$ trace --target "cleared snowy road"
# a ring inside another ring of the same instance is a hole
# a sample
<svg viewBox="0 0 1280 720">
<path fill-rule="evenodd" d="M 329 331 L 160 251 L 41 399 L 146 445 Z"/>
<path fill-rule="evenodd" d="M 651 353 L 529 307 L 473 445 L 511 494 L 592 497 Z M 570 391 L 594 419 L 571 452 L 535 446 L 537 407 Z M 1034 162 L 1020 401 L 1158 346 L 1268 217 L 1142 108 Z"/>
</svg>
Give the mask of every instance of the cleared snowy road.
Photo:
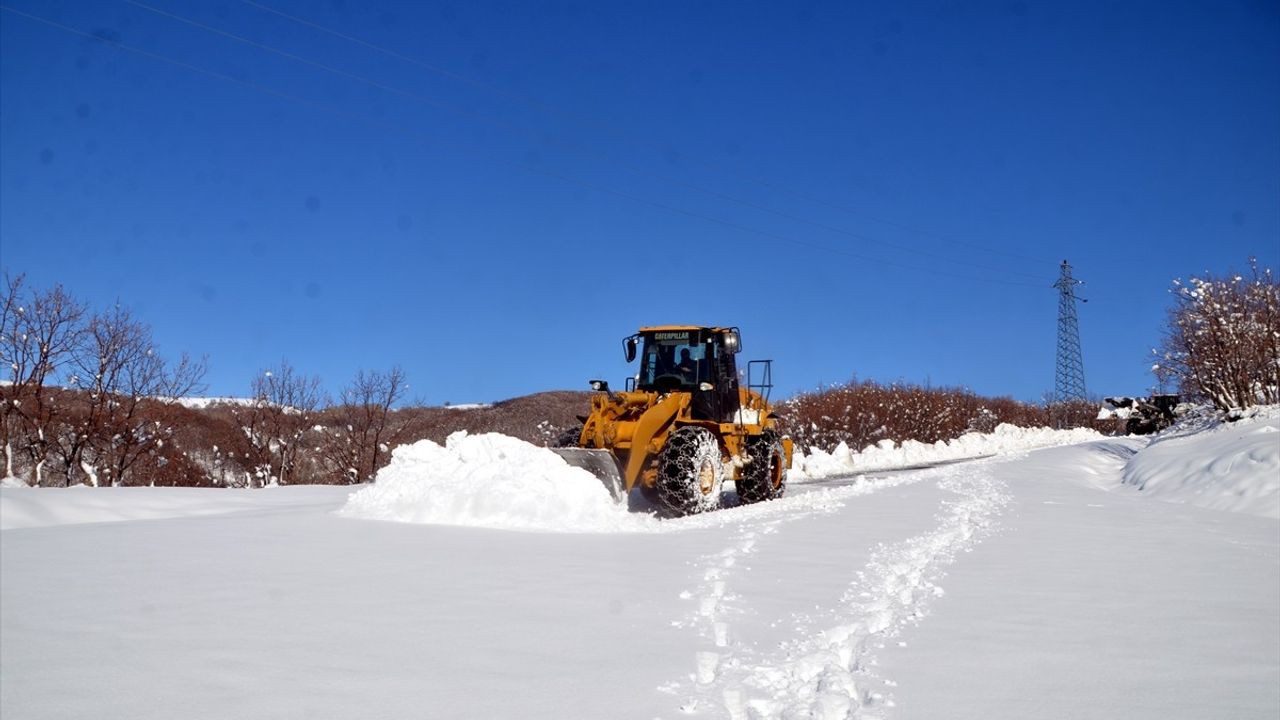
<svg viewBox="0 0 1280 720">
<path fill-rule="evenodd" d="M 908 646 L 883 655 L 880 672 L 898 680 L 896 718 L 1151 718 L 1275 718 L 1280 712 L 1280 521 L 1151 500 L 1128 486 L 1101 493 L 1096 486 L 1111 487 L 1123 457 L 1125 442 L 1039 451 L 1021 462 L 993 466 L 993 472 L 1014 490 L 1012 506 L 1003 514 L 1001 531 L 952 568 L 944 583 L 948 593 L 925 623 L 901 636 Z"/>
<path fill-rule="evenodd" d="M 4 530 L 0 535 L 0 705 L 6 718 L 351 718 L 641 718 L 790 716 L 923 718 L 1132 717 L 1273 717 L 1280 708 L 1280 527 L 1276 520 L 1158 502 L 1116 486 L 1124 446 L 1093 444 L 906 473 L 841 488 L 799 488 L 790 499 L 627 532 L 588 534 L 535 533 L 356 520 L 335 516 L 348 491 L 331 488 L 293 488 L 264 492 L 154 490 L 145 516 L 99 507 L 66 512 L 66 503 L 128 503 L 128 490 L 3 490 L 5 522 L 43 512 L 46 526 Z M 59 524 L 109 516 L 114 522 Z"/>
</svg>

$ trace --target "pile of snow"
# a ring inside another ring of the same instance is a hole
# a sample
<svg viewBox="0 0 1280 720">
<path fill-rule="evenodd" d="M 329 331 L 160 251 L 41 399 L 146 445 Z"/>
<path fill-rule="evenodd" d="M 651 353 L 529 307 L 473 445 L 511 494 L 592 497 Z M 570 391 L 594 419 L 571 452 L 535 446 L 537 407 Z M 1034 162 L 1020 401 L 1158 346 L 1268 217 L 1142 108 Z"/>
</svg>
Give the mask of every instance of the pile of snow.
<svg viewBox="0 0 1280 720">
<path fill-rule="evenodd" d="M 1193 416 L 1155 437 L 1151 443 L 1129 460 L 1124 471 L 1124 481 L 1159 499 L 1193 504 L 1210 508 L 1280 518 L 1280 405 L 1253 409 L 1247 416 L 1233 422 L 1205 421 L 1203 416 Z"/>
<path fill-rule="evenodd" d="M 855 453 L 843 441 L 831 453 L 811 447 L 807 454 L 796 448 L 789 480 L 795 482 L 849 475 L 864 472 L 921 466 L 943 462 L 1019 452 L 1037 448 L 1080 443 L 1099 439 L 1101 435 L 1092 429 L 1078 428 L 1059 430 L 1048 428 L 1027 428 L 1002 423 L 991 433 L 969 433 L 950 441 L 941 441 L 931 444 L 908 440 L 899 445 L 888 439 Z"/>
<path fill-rule="evenodd" d="M 379 471 L 373 484 L 352 494 L 339 514 L 348 517 L 405 522 L 564 532 L 609 532 L 640 530 L 656 521 L 647 516 L 631 515 L 624 504 L 615 503 L 610 493 L 598 479 L 585 470 L 571 466 L 550 450 L 498 433 L 471 435 L 462 430 L 449 436 L 444 447 L 428 439 L 394 449 L 389 465 Z"/>
</svg>

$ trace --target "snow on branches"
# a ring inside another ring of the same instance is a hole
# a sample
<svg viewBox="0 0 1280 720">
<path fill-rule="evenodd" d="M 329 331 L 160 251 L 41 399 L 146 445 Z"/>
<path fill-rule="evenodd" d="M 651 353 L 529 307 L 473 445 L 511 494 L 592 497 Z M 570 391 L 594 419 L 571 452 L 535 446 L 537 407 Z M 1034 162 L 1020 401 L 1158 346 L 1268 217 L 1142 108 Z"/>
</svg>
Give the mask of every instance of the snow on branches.
<svg viewBox="0 0 1280 720">
<path fill-rule="evenodd" d="M 1187 281 L 1175 280 L 1171 291 L 1174 301 L 1161 347 L 1153 351 L 1159 359 L 1152 369 L 1160 381 L 1176 383 L 1181 394 L 1209 401 L 1223 411 L 1260 404 L 1280 403 L 1280 288 L 1270 269 L 1259 270 L 1255 259 L 1250 259 L 1250 276 L 1234 274 L 1225 277 L 1193 276 Z"/>
</svg>

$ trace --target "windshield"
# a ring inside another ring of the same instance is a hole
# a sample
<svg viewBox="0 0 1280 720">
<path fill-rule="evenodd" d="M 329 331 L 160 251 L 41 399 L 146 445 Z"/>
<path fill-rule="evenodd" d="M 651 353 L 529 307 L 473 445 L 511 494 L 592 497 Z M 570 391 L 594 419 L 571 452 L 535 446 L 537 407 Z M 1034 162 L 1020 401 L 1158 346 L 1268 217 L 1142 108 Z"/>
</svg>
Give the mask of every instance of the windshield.
<svg viewBox="0 0 1280 720">
<path fill-rule="evenodd" d="M 645 334 L 638 383 L 639 388 L 649 390 L 668 390 L 680 387 L 696 387 L 699 383 L 709 381 L 711 363 L 707 353 L 714 355 L 714 343 L 704 342 L 701 331 L 664 331 Z"/>
</svg>

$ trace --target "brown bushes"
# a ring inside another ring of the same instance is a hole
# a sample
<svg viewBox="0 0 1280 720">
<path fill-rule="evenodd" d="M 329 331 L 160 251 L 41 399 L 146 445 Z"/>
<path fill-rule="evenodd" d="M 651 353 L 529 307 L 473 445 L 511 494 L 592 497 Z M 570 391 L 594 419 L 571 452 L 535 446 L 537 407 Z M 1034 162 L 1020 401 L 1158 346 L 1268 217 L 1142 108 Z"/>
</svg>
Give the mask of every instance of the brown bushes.
<svg viewBox="0 0 1280 720">
<path fill-rule="evenodd" d="M 1010 398 L 983 398 L 966 389 L 924 387 L 903 383 L 883 385 L 870 381 L 857 381 L 798 395 L 780 404 L 779 411 L 786 429 L 801 448 L 817 447 L 828 451 L 843 442 L 856 451 L 884 440 L 900 443 L 909 439 L 927 443 L 953 439 L 969 431 L 991 432 L 1000 422 L 1029 427 L 1049 425 L 1049 411 L 1045 407 L 1016 401 Z M 1078 425 L 1089 425 L 1096 410 L 1091 404 L 1092 412 L 1084 419 L 1077 410 L 1071 420 Z"/>
<path fill-rule="evenodd" d="M 285 440 L 296 448 L 287 482 L 291 484 L 347 484 L 369 481 L 389 460 L 393 447 L 426 439 L 443 444 L 450 433 L 462 430 L 472 433 L 499 432 L 543 446 L 562 429 L 578 422 L 576 416 L 587 412 L 589 393 L 558 390 L 519 397 L 486 406 L 460 408 L 415 406 L 391 408 L 403 385 L 403 375 L 394 370 L 388 373 L 361 373 L 365 383 L 355 382 L 352 387 L 380 388 L 382 392 L 365 396 L 350 392 L 344 394 L 345 403 L 316 411 Z M 259 445 L 250 441 L 252 419 L 259 410 L 252 405 L 218 405 L 191 413 L 178 438 L 202 470 L 208 484 L 238 487 L 272 481 L 271 464 Z"/>
<path fill-rule="evenodd" d="M 465 409 L 437 408 L 420 408 L 416 410 L 421 422 L 420 436 L 441 442 L 452 432 L 459 429 L 474 433 L 485 432 L 498 432 L 540 445 L 545 445 L 556 438 L 563 429 L 579 424 L 578 416 L 588 413 L 590 393 L 575 391 L 549 391 L 509 399 L 487 406 Z"/>
</svg>

